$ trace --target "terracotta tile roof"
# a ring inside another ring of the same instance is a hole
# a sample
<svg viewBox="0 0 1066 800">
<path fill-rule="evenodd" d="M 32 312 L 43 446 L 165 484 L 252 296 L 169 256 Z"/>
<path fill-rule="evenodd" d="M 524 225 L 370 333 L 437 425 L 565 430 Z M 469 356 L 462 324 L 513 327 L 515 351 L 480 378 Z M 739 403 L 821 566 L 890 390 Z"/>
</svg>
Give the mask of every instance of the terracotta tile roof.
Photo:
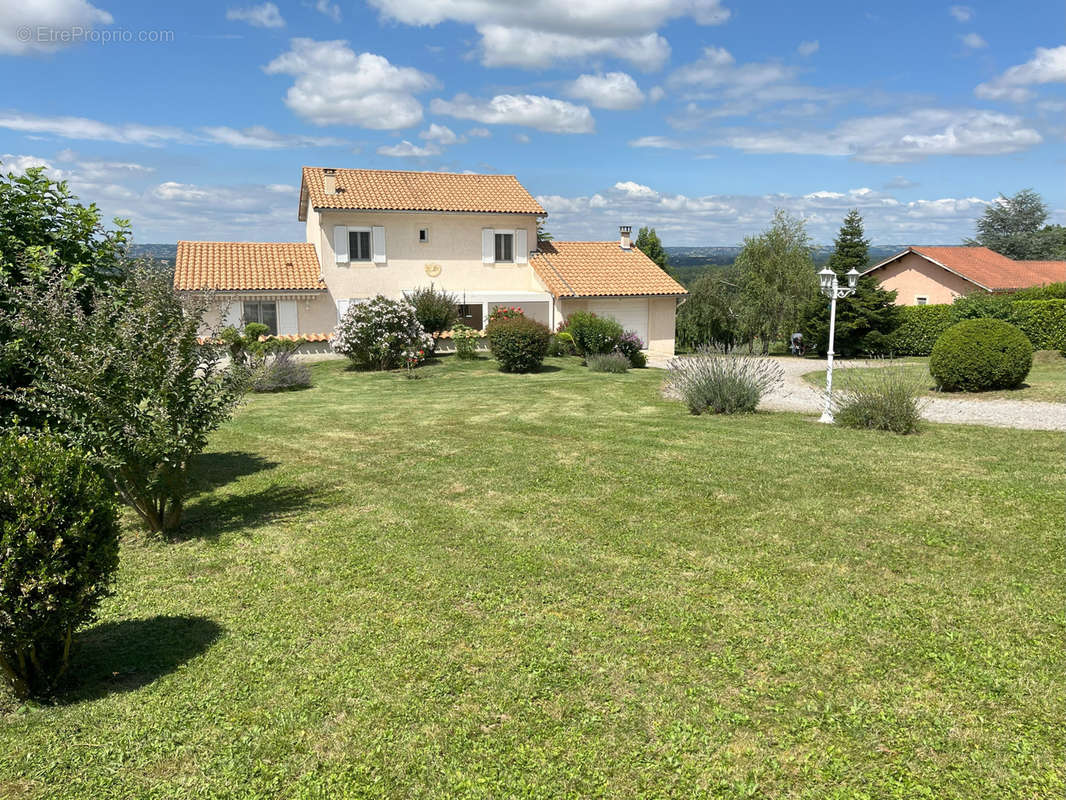
<svg viewBox="0 0 1066 800">
<path fill-rule="evenodd" d="M 321 281 L 319 261 L 313 243 L 208 242 L 178 241 L 173 288 L 177 290 L 196 290 L 206 288 L 224 291 L 249 290 L 325 290 L 325 284 Z"/>
<path fill-rule="evenodd" d="M 304 167 L 301 181 L 299 220 L 305 220 L 308 196 L 314 208 L 353 210 L 387 210 L 522 213 L 545 215 L 545 210 L 512 175 L 467 174 L 386 170 L 336 169 L 337 194 L 326 194 L 323 187 L 324 167 Z"/>
<path fill-rule="evenodd" d="M 622 250 L 617 241 L 603 242 L 557 242 L 538 242 L 539 251 L 532 254 L 530 262 L 551 293 L 557 297 L 630 296 L 662 295 L 669 296 L 686 295 L 687 291 L 638 249 Z"/>
<path fill-rule="evenodd" d="M 1038 262 L 1016 261 L 984 247 L 954 246 L 912 246 L 867 270 L 867 274 L 912 252 L 916 253 L 956 274 L 982 288 L 991 291 L 1003 291 L 1020 289 L 1066 280 L 1066 262 Z"/>
</svg>

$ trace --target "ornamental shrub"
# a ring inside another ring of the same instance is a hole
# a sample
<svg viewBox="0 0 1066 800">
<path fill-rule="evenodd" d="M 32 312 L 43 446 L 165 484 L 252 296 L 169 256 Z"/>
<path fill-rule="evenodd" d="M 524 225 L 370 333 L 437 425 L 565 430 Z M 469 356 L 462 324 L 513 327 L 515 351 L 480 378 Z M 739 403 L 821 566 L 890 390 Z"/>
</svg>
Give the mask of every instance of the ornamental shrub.
<svg viewBox="0 0 1066 800">
<path fill-rule="evenodd" d="M 67 667 L 73 631 L 93 620 L 96 606 L 109 595 L 118 563 L 118 526 L 113 489 L 90 467 L 82 453 L 56 438 L 7 435 L 0 439 L 0 671 L 15 694 L 21 698 L 49 694 Z"/>
<path fill-rule="evenodd" d="M 631 367 L 644 367 L 646 364 L 646 358 L 643 352 L 644 343 L 634 331 L 626 331 L 620 338 L 615 350 L 627 358 Z"/>
<path fill-rule="evenodd" d="M 552 335 L 550 341 L 549 346 L 548 355 L 555 357 L 575 355 L 577 351 L 572 335 L 565 330 L 561 330 L 557 333 Z"/>
<path fill-rule="evenodd" d="M 498 306 L 494 306 L 489 315 L 488 323 L 502 319 L 510 319 L 520 317 L 524 317 L 524 313 L 522 308 L 513 306 L 509 307 Z"/>
<path fill-rule="evenodd" d="M 309 366 L 295 358 L 295 347 L 276 348 L 272 355 L 264 356 L 252 370 L 250 383 L 253 391 L 259 393 L 268 393 L 307 388 L 311 387 L 311 371 Z"/>
<path fill-rule="evenodd" d="M 428 287 L 418 288 L 411 292 L 404 294 L 405 299 L 414 307 L 416 318 L 426 332 L 432 335 L 451 329 L 458 319 L 458 298 L 454 295 L 443 290 L 438 290 L 432 284 Z M 431 341 L 430 351 L 435 348 L 436 340 Z"/>
<path fill-rule="evenodd" d="M 486 330 L 490 350 L 504 372 L 529 372 L 538 370 L 547 352 L 550 338 L 550 331 L 546 326 L 522 316 L 500 318 L 490 323 Z"/>
<path fill-rule="evenodd" d="M 1044 300 L 1017 300 L 1011 303 L 1011 313 L 1008 320 L 1023 332 L 1036 350 L 1066 350 L 1066 299 L 1046 299 Z"/>
<path fill-rule="evenodd" d="M 379 295 L 364 303 L 353 303 L 335 330 L 332 342 L 332 350 L 350 358 L 357 366 L 377 370 L 389 370 L 403 365 L 406 352 L 429 349 L 433 340 L 418 320 L 413 306 L 405 300 L 393 300 Z"/>
<path fill-rule="evenodd" d="M 861 429 L 872 429 L 893 432 L 903 435 L 917 432 L 925 404 L 924 395 L 927 381 L 902 365 L 895 364 L 881 368 L 852 368 L 845 371 L 847 380 L 843 380 L 833 399 L 835 421 L 842 426 Z"/>
<path fill-rule="evenodd" d="M 701 347 L 694 356 L 685 356 L 673 359 L 669 364 L 668 391 L 682 400 L 693 414 L 701 414 L 706 411 L 729 414 L 755 411 L 763 395 L 783 382 L 783 369 L 777 361 L 768 357 L 720 355 L 710 348 Z"/>
<path fill-rule="evenodd" d="M 889 337 L 890 349 L 895 355 L 914 356 L 929 356 L 939 336 L 956 322 L 951 305 L 925 305 L 923 306 L 904 306 L 899 309 L 900 324 Z"/>
<path fill-rule="evenodd" d="M 631 365 L 629 358 L 618 350 L 613 352 L 604 354 L 593 354 L 587 357 L 587 365 L 592 372 L 603 372 L 620 374 L 626 372 Z"/>
<path fill-rule="evenodd" d="M 565 322 L 565 330 L 572 336 L 578 353 L 584 357 L 599 353 L 609 353 L 617 348 L 623 335 L 621 324 L 610 318 L 599 317 L 592 312 L 578 311 L 570 315 Z"/>
<path fill-rule="evenodd" d="M 455 345 L 457 358 L 465 360 L 472 360 L 477 358 L 477 350 L 478 344 L 481 334 L 472 328 L 461 323 L 457 323 L 452 326 L 452 338 Z"/>
<path fill-rule="evenodd" d="M 940 389 L 947 391 L 980 391 L 1015 388 L 1021 385 L 1032 366 L 1032 344 L 1018 328 L 1002 320 L 992 319 L 970 319 L 952 326 L 938 340 L 930 356 L 929 371 Z"/>
</svg>

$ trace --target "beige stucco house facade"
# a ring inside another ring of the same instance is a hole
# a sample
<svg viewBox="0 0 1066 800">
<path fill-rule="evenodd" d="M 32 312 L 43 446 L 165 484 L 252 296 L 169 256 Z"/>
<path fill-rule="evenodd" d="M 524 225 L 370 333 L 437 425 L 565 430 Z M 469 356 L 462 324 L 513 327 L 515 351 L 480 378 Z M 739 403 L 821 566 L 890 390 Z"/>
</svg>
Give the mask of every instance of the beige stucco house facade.
<svg viewBox="0 0 1066 800">
<path fill-rule="evenodd" d="M 627 226 L 613 242 L 537 242 L 537 222 L 547 213 L 514 176 L 318 168 L 304 167 L 297 215 L 307 226 L 305 243 L 179 242 L 174 285 L 178 291 L 215 290 L 221 302 L 208 323 L 215 327 L 261 321 L 280 336 L 326 337 L 351 305 L 381 294 L 393 298 L 430 283 L 457 296 L 462 322 L 481 330 L 494 306 L 520 306 L 526 315 L 555 329 L 569 313 L 582 308 L 615 318 L 628 330 L 635 330 L 652 354 L 673 355 L 675 310 L 687 291 L 630 244 Z"/>
<path fill-rule="evenodd" d="M 912 246 L 873 266 L 864 273 L 876 278 L 882 288 L 897 291 L 897 305 L 951 304 L 956 298 L 976 292 L 1007 292 L 1066 280 L 1066 262 L 1044 262 L 1016 261 L 983 247 Z"/>
</svg>

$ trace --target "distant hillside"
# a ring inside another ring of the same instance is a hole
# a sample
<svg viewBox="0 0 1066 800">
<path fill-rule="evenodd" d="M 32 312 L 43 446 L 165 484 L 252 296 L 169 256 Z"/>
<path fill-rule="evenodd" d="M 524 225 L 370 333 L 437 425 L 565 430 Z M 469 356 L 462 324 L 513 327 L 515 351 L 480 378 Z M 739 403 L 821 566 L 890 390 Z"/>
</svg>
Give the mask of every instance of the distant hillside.
<svg viewBox="0 0 1066 800">
<path fill-rule="evenodd" d="M 164 262 L 172 266 L 175 263 L 177 244 L 151 243 L 145 244 L 135 244 L 131 245 L 130 250 L 131 255 L 136 258 L 148 258 Z"/>
<path fill-rule="evenodd" d="M 686 286 L 690 285 L 711 268 L 732 266 L 742 247 L 737 246 L 693 246 L 689 247 L 663 247 L 669 258 L 670 266 Z M 906 245 L 870 245 L 869 254 L 871 263 L 876 263 L 904 249 Z M 832 245 L 819 245 L 814 247 L 813 258 L 816 265 L 820 267 L 826 263 L 833 250 Z"/>
</svg>

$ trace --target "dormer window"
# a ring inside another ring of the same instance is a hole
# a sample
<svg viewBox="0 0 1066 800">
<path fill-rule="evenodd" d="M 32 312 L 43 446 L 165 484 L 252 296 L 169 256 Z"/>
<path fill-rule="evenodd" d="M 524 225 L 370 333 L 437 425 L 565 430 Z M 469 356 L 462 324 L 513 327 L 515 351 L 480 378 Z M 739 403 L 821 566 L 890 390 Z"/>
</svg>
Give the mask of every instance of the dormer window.
<svg viewBox="0 0 1066 800">
<path fill-rule="evenodd" d="M 513 246 L 514 233 L 495 233 L 495 262 L 514 262 Z"/>
</svg>

